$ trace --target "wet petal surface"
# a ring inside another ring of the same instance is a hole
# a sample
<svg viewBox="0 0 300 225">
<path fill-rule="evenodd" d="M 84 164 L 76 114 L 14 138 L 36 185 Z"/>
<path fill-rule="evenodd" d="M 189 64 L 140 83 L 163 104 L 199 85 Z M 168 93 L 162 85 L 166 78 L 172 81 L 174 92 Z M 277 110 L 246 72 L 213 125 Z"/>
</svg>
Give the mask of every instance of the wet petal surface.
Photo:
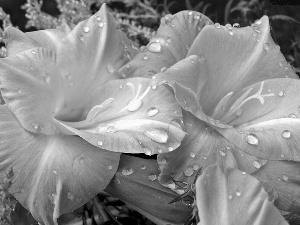
<svg viewBox="0 0 300 225">
<path fill-rule="evenodd" d="M 215 165 L 206 169 L 196 182 L 196 197 L 200 220 L 202 225 L 213 225 L 222 224 L 226 225 L 235 224 L 255 224 L 260 225 L 272 224 L 288 225 L 287 221 L 281 216 L 279 211 L 268 201 L 268 196 L 257 179 L 236 169 L 230 168 L 226 168 Z"/>
<path fill-rule="evenodd" d="M 12 113 L 8 110 L 6 106 L 0 106 L 0 126 L 1 134 L 0 147 L 1 151 L 0 160 L 0 169 L 3 175 L 11 167 L 14 173 L 12 186 L 10 190 L 21 204 L 27 208 L 38 221 L 49 225 L 56 224 L 56 219 L 62 214 L 72 211 L 85 203 L 98 193 L 105 188 L 115 173 L 117 169 L 119 161 L 119 154 L 103 150 L 93 146 L 80 138 L 75 136 L 47 135 L 31 133 L 23 129 Z"/>
</svg>

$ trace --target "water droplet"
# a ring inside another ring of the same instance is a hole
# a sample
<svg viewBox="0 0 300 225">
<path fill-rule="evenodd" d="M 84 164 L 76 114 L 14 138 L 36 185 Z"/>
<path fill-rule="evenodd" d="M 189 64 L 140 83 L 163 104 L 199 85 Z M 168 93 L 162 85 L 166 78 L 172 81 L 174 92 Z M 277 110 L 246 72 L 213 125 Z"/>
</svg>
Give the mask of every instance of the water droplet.
<svg viewBox="0 0 300 225">
<path fill-rule="evenodd" d="M 282 133 L 282 137 L 288 139 L 292 136 L 291 135 L 290 131 L 286 130 L 285 129 Z"/>
<path fill-rule="evenodd" d="M 235 195 L 239 197 L 240 195 L 241 197 L 241 195 L 240 191 L 236 190 L 235 193 Z"/>
<path fill-rule="evenodd" d="M 200 19 L 200 15 L 199 14 L 195 14 L 194 17 L 195 20 L 199 20 Z"/>
<path fill-rule="evenodd" d="M 113 168 L 111 165 L 107 165 L 107 169 L 110 170 L 114 169 Z"/>
<path fill-rule="evenodd" d="M 53 172 L 53 174 L 57 175 L 57 171 L 55 170 L 51 171 Z"/>
<path fill-rule="evenodd" d="M 166 159 L 162 159 L 159 163 L 161 165 L 165 165 L 167 163 Z"/>
<path fill-rule="evenodd" d="M 243 112 L 242 108 L 239 108 L 236 112 L 236 116 L 241 116 Z"/>
<path fill-rule="evenodd" d="M 229 29 L 228 34 L 232 36 L 233 35 L 233 31 L 231 29 L 230 31 Z"/>
<path fill-rule="evenodd" d="M 133 99 L 132 102 L 131 100 L 127 106 L 127 110 L 131 112 L 138 110 L 142 105 L 143 104 L 142 100 L 138 99 Z"/>
<path fill-rule="evenodd" d="M 144 166 L 143 164 L 141 167 L 142 170 L 145 170 L 146 168 L 145 164 Z"/>
<path fill-rule="evenodd" d="M 215 23 L 214 26 L 219 29 L 220 27 L 221 29 L 221 25 L 219 23 Z"/>
<path fill-rule="evenodd" d="M 270 45 L 268 43 L 264 43 L 263 46 L 264 50 L 268 51 L 270 49 Z"/>
<path fill-rule="evenodd" d="M 280 97 L 284 96 L 284 92 L 283 91 L 279 91 L 278 94 Z"/>
<path fill-rule="evenodd" d="M 190 168 L 187 168 L 184 172 L 185 175 L 188 176 L 192 176 L 194 172 L 194 169 L 189 167 Z"/>
<path fill-rule="evenodd" d="M 147 111 L 147 115 L 150 117 L 155 116 L 159 111 L 157 108 L 153 107 L 149 108 Z"/>
<path fill-rule="evenodd" d="M 100 140 L 98 140 L 97 143 L 99 146 L 102 146 L 103 144 L 104 143 Z"/>
<path fill-rule="evenodd" d="M 257 161 L 253 161 L 252 164 L 255 168 L 259 169 L 261 166 L 261 164 Z"/>
<path fill-rule="evenodd" d="M 147 56 L 143 56 L 142 60 L 143 59 L 145 61 L 149 58 Z"/>
<path fill-rule="evenodd" d="M 130 175 L 134 172 L 133 168 L 128 168 L 130 169 L 123 169 L 122 171 L 122 175 L 126 176 Z"/>
<path fill-rule="evenodd" d="M 197 165 L 193 165 L 193 169 L 196 171 L 199 170 L 199 166 Z"/>
<path fill-rule="evenodd" d="M 83 35 L 79 35 L 78 38 L 79 40 L 83 42 L 84 40 Z"/>
<path fill-rule="evenodd" d="M 148 46 L 148 50 L 152 52 L 159 53 L 157 52 L 161 52 L 162 47 L 160 43 L 155 42 L 151 42 Z"/>
<path fill-rule="evenodd" d="M 257 33 L 261 33 L 261 32 L 258 28 L 254 28 L 254 31 Z"/>
<path fill-rule="evenodd" d="M 160 71 L 162 73 L 167 70 L 167 67 L 162 67 Z"/>
<path fill-rule="evenodd" d="M 279 155 L 283 158 L 286 156 L 283 154 Z"/>
<path fill-rule="evenodd" d="M 106 130 L 108 133 L 112 133 L 116 132 L 116 127 L 114 126 L 108 126 Z"/>
<path fill-rule="evenodd" d="M 219 154 L 224 157 L 226 155 L 224 151 L 220 150 L 219 149 Z"/>
<path fill-rule="evenodd" d="M 192 59 L 190 61 L 192 65 L 194 62 L 194 60 Z"/>
<path fill-rule="evenodd" d="M 112 65 L 108 64 L 106 68 L 109 73 L 113 73 L 114 71 L 114 69 Z"/>
<path fill-rule="evenodd" d="M 157 175 L 153 174 L 149 174 L 148 177 L 149 180 L 154 181 L 157 179 Z"/>
<path fill-rule="evenodd" d="M 155 129 L 151 129 L 153 130 L 147 130 L 143 133 L 152 140 L 158 143 L 167 143 L 168 139 L 168 133 L 163 130 Z M 171 152 L 173 150 L 172 148 Z"/>
<path fill-rule="evenodd" d="M 256 135 L 254 134 L 249 134 L 247 135 L 246 136 L 246 142 L 249 144 L 254 145 L 258 145 L 258 139 Z"/>
<path fill-rule="evenodd" d="M 69 200 L 73 200 L 74 199 L 74 195 L 70 192 L 68 192 L 67 197 Z"/>
<path fill-rule="evenodd" d="M 246 175 L 246 171 L 245 173 L 243 170 L 242 175 Z"/>
<path fill-rule="evenodd" d="M 146 155 L 151 156 L 152 154 L 152 153 L 151 149 L 147 148 L 143 148 L 143 150 L 145 154 Z"/>
<path fill-rule="evenodd" d="M 280 67 L 283 67 L 283 62 L 281 61 L 278 63 Z"/>
<path fill-rule="evenodd" d="M 54 204 L 55 204 L 55 200 L 56 194 L 50 194 L 49 197 L 51 203 Z"/>
<path fill-rule="evenodd" d="M 228 195 L 228 199 L 230 200 L 234 197 L 232 195 Z"/>
<path fill-rule="evenodd" d="M 260 19 L 257 20 L 253 23 L 256 25 L 261 25 L 262 24 L 262 20 Z"/>
<path fill-rule="evenodd" d="M 167 187 L 173 190 L 177 187 L 176 186 L 174 182 L 172 182 L 168 184 Z"/>
<path fill-rule="evenodd" d="M 82 28 L 85 33 L 88 33 L 90 29 L 88 28 L 90 27 L 84 26 Z"/>
<path fill-rule="evenodd" d="M 105 25 L 104 24 L 103 22 L 99 22 L 98 26 L 101 28 Z"/>
<path fill-rule="evenodd" d="M 240 24 L 238 23 L 234 23 L 233 26 L 235 28 L 239 28 L 240 26 Z"/>
<path fill-rule="evenodd" d="M 98 16 L 96 17 L 97 21 L 101 21 L 101 20 L 100 16 Z"/>
<path fill-rule="evenodd" d="M 275 48 L 277 51 L 280 51 L 280 46 L 278 45 L 276 45 Z"/>
<path fill-rule="evenodd" d="M 190 11 L 188 13 L 189 16 L 192 16 L 193 13 Z"/>
<path fill-rule="evenodd" d="M 170 151 L 170 152 L 174 150 L 174 148 L 170 146 L 168 147 L 168 151 Z"/>
<path fill-rule="evenodd" d="M 190 157 L 194 158 L 196 156 L 195 153 L 191 152 L 190 155 Z"/>
<path fill-rule="evenodd" d="M 282 177 L 283 181 L 288 181 L 288 176 L 284 174 Z"/>
</svg>

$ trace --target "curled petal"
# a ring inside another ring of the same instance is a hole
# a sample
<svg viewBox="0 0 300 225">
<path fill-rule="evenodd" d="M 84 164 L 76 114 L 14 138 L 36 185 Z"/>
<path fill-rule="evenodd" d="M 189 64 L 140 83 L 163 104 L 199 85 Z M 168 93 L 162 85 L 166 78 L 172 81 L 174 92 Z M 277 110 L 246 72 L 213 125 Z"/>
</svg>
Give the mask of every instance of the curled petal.
<svg viewBox="0 0 300 225">
<path fill-rule="evenodd" d="M 8 110 L 6 106 L 0 106 L 0 126 L 1 130 L 0 151 L 0 171 L 3 175 L 8 168 L 12 168 L 13 174 L 13 180 L 11 188 L 9 190 L 23 206 L 28 209 L 36 220 L 47 225 L 57 224 L 56 220 L 62 214 L 72 211 L 81 206 L 106 187 L 117 170 L 119 159 L 119 154 L 103 150 L 93 146 L 78 137 L 73 136 L 47 135 L 31 133 L 23 129 L 12 113 Z"/>
<path fill-rule="evenodd" d="M 98 93 L 100 87 L 110 80 L 121 78 L 121 75 L 116 72 L 119 68 L 129 61 L 129 58 L 134 56 L 138 52 L 132 46 L 126 35 L 117 29 L 112 16 L 108 13 L 105 5 L 103 5 L 98 13 L 86 20 L 79 23 L 72 31 L 67 27 L 29 33 L 24 34 L 11 28 L 7 31 L 8 39 L 7 45 L 11 52 L 8 57 L 0 60 L 1 70 L 0 80 L 1 82 L 1 90 L 6 103 L 16 116 L 24 128 L 32 132 L 41 132 L 47 134 L 57 133 L 56 129 L 64 129 L 55 122 L 54 118 L 69 121 L 76 121 L 81 120 L 86 108 L 90 103 L 89 99 Z M 34 129 L 38 123 L 44 129 Z M 18 41 L 24 45 L 20 50 Z M 24 42 L 20 41 L 24 38 Z"/>
<path fill-rule="evenodd" d="M 167 15 L 161 19 L 161 24 L 156 33 L 151 39 L 149 43 L 146 47 L 142 48 L 140 53 L 130 62 L 127 65 L 120 69 L 120 73 L 128 77 L 139 76 L 147 76 L 152 75 L 168 68 L 177 62 L 185 58 L 190 47 L 196 37 L 203 27 L 212 23 L 210 19 L 201 13 L 188 11 L 183 11 L 173 15 Z"/>
<path fill-rule="evenodd" d="M 213 111 L 220 100 L 230 92 L 240 90 L 254 83 L 273 78 L 284 78 L 285 76 L 296 78 L 297 76 L 293 70 L 288 64 L 279 50 L 279 46 L 276 46 L 270 35 L 270 29 L 268 16 L 264 16 L 250 27 L 238 28 L 227 26 L 220 26 L 219 24 L 207 26 L 202 30 L 193 43 L 188 54 L 189 55 L 199 55 L 205 62 L 207 74 L 203 75 L 207 77 L 207 81 L 200 98 L 200 102 L 204 112 L 208 115 L 212 115 Z"/>
<path fill-rule="evenodd" d="M 188 218 L 192 210 L 182 203 L 180 201 L 173 204 L 167 204 L 176 197 L 175 193 L 166 188 L 161 186 L 156 179 L 158 175 L 156 160 L 148 160 L 121 154 L 120 163 L 119 168 L 111 182 L 104 191 L 115 196 L 128 203 L 148 218 L 156 222 L 163 221 L 174 224 L 182 224 Z M 165 223 L 157 223 L 160 224 L 167 224 Z"/>
<path fill-rule="evenodd" d="M 239 224 L 274 225 L 288 225 L 287 221 L 281 216 L 279 211 L 268 200 L 268 196 L 267 194 L 258 180 L 236 169 L 230 168 L 225 168 L 221 166 L 214 165 L 207 168 L 199 178 L 196 183 L 196 197 L 200 220 L 202 225 L 215 225 L 222 224 L 226 225 Z"/>
<path fill-rule="evenodd" d="M 92 144 L 111 151 L 137 153 L 144 153 L 148 155 L 171 151 L 178 147 L 185 134 L 181 127 L 182 119 L 181 108 L 177 103 L 171 91 L 162 85 L 157 85 L 154 81 L 144 78 L 131 78 L 131 79 L 111 81 L 100 90 L 98 96 L 92 101 L 94 106 L 88 113 L 85 119 L 79 122 L 70 122 L 60 121 L 60 123 L 76 135 L 78 135 Z"/>
</svg>

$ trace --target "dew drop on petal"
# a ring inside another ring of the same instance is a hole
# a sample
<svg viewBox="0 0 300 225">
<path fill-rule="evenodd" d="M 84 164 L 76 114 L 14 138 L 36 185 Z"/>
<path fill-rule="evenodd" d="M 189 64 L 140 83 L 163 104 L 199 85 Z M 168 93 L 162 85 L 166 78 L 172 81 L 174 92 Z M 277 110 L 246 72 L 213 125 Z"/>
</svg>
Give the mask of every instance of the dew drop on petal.
<svg viewBox="0 0 300 225">
<path fill-rule="evenodd" d="M 115 133 L 116 131 L 116 127 L 114 126 L 108 126 L 106 130 L 108 133 Z"/>
<path fill-rule="evenodd" d="M 39 125 L 36 123 L 32 123 L 33 130 L 34 129 L 36 130 L 39 129 Z"/>
<path fill-rule="evenodd" d="M 55 170 L 51 171 L 53 172 L 53 174 L 57 175 L 57 171 Z"/>
<path fill-rule="evenodd" d="M 226 154 L 224 151 L 220 150 L 219 149 L 219 154 L 224 157 Z"/>
<path fill-rule="evenodd" d="M 239 197 L 240 195 L 241 197 L 241 195 L 240 191 L 236 190 L 235 193 L 235 195 Z"/>
<path fill-rule="evenodd" d="M 246 142 L 249 144 L 254 145 L 258 145 L 258 139 L 256 135 L 254 134 L 249 134 L 247 135 L 246 136 Z"/>
<path fill-rule="evenodd" d="M 112 65 L 108 64 L 106 68 L 109 73 L 113 73 L 114 71 L 114 69 Z"/>
<path fill-rule="evenodd" d="M 279 91 L 278 94 L 281 98 L 284 94 L 284 92 L 283 91 Z"/>
<path fill-rule="evenodd" d="M 232 195 L 228 195 L 228 199 L 230 200 L 234 197 Z"/>
<path fill-rule="evenodd" d="M 199 166 L 197 165 L 193 165 L 193 169 L 196 171 L 199 170 Z"/>
<path fill-rule="evenodd" d="M 143 148 L 143 150 L 145 154 L 146 155 L 151 156 L 152 154 L 152 153 L 151 149 L 147 148 Z"/>
<path fill-rule="evenodd" d="M 238 116 L 241 116 L 243 112 L 243 110 L 244 109 L 240 108 L 236 111 L 236 115 Z"/>
<path fill-rule="evenodd" d="M 257 20 L 253 23 L 256 25 L 261 25 L 262 24 L 262 20 L 260 19 Z"/>
<path fill-rule="evenodd" d="M 169 152 L 173 151 L 175 149 L 173 147 L 169 146 L 168 149 Z"/>
<path fill-rule="evenodd" d="M 276 45 L 275 48 L 279 53 L 280 50 L 280 46 L 278 45 Z"/>
<path fill-rule="evenodd" d="M 190 155 L 190 157 L 195 158 L 195 153 L 191 152 Z"/>
<path fill-rule="evenodd" d="M 100 140 L 98 140 L 97 143 L 99 146 L 102 146 L 103 144 L 104 143 Z"/>
<path fill-rule="evenodd" d="M 128 168 L 130 169 L 123 169 L 122 171 L 122 175 L 126 176 L 130 175 L 134 172 L 133 168 Z"/>
<path fill-rule="evenodd" d="M 101 20 L 100 16 L 98 16 L 96 17 L 97 21 L 101 21 Z"/>
<path fill-rule="evenodd" d="M 283 154 L 279 155 L 283 158 L 286 156 Z"/>
<path fill-rule="evenodd" d="M 235 28 L 239 28 L 240 26 L 240 24 L 238 23 L 234 23 L 233 26 Z"/>
<path fill-rule="evenodd" d="M 297 118 L 297 116 L 296 115 L 292 113 L 293 114 L 291 114 L 287 117 L 292 118 Z"/>
<path fill-rule="evenodd" d="M 188 177 L 193 175 L 194 171 L 194 169 L 189 167 L 190 168 L 187 168 L 184 172 L 185 175 L 188 176 Z"/>
<path fill-rule="evenodd" d="M 268 51 L 270 49 L 270 45 L 268 43 L 264 43 L 263 46 L 264 50 Z"/>
<path fill-rule="evenodd" d="M 149 180 L 154 181 L 157 179 L 157 175 L 153 174 L 149 174 L 148 177 Z"/>
<path fill-rule="evenodd" d="M 49 195 L 50 201 L 52 204 L 55 204 L 55 200 L 56 194 L 51 194 Z"/>
<path fill-rule="evenodd" d="M 219 23 L 215 23 L 214 26 L 219 29 L 220 27 L 221 29 L 221 25 Z"/>
<path fill-rule="evenodd" d="M 229 29 L 228 34 L 232 36 L 234 34 L 232 30 L 230 30 Z"/>
<path fill-rule="evenodd" d="M 99 22 L 98 26 L 101 28 L 105 25 L 104 24 L 103 22 Z"/>
<path fill-rule="evenodd" d="M 284 174 L 282 177 L 283 182 L 284 181 L 288 181 L 288 176 Z"/>
<path fill-rule="evenodd" d="M 149 59 L 148 58 L 147 56 L 143 56 L 143 58 L 141 58 L 145 61 Z"/>
<path fill-rule="evenodd" d="M 107 169 L 110 170 L 114 169 L 113 168 L 111 165 L 107 165 Z"/>
<path fill-rule="evenodd" d="M 147 130 L 143 133 L 152 140 L 158 143 L 167 143 L 168 139 L 168 135 L 166 131 L 157 129 L 153 129 L 151 130 Z"/>
<path fill-rule="evenodd" d="M 261 166 L 261 164 L 257 161 L 253 161 L 252 164 L 255 168 L 259 169 Z"/>
<path fill-rule="evenodd" d="M 84 40 L 83 35 L 79 35 L 78 38 L 79 40 L 83 42 Z"/>
<path fill-rule="evenodd" d="M 246 175 L 246 172 L 243 171 L 242 174 L 245 175 Z"/>
<path fill-rule="evenodd" d="M 283 62 L 281 61 L 278 63 L 281 68 L 283 66 Z"/>
<path fill-rule="evenodd" d="M 88 28 L 90 27 L 84 26 L 82 28 L 85 33 L 88 33 L 90 29 Z"/>
<path fill-rule="evenodd" d="M 74 195 L 70 192 L 67 193 L 67 197 L 69 200 L 73 200 L 74 199 Z"/>
<path fill-rule="evenodd" d="M 151 52 L 155 52 L 156 53 L 161 52 L 162 47 L 160 43 L 155 42 L 151 42 L 148 47 L 148 50 Z"/>
<path fill-rule="evenodd" d="M 117 177 L 115 180 L 115 183 L 120 184 L 121 184 L 121 182 Z"/>
<path fill-rule="evenodd" d="M 174 182 L 170 183 L 166 186 L 169 188 L 173 190 L 177 187 L 176 186 Z"/>
<path fill-rule="evenodd" d="M 161 149 L 156 150 L 159 152 L 157 153 L 162 153 L 164 151 Z"/>
<path fill-rule="evenodd" d="M 160 111 L 158 109 L 154 107 L 150 107 L 147 111 L 147 115 L 150 117 L 154 116 Z"/>
<path fill-rule="evenodd" d="M 145 170 L 146 168 L 145 164 L 144 166 L 143 164 L 141 167 L 142 170 Z"/>
<path fill-rule="evenodd" d="M 288 139 L 292 136 L 291 135 L 290 131 L 286 130 L 285 129 L 282 133 L 282 137 Z"/>
</svg>

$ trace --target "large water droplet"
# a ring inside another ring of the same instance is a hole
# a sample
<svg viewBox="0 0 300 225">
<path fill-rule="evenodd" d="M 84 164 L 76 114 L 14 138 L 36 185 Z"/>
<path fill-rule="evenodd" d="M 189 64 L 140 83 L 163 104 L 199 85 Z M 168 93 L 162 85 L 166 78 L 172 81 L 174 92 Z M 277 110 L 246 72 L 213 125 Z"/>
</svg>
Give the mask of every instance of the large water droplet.
<svg viewBox="0 0 300 225">
<path fill-rule="evenodd" d="M 194 158 L 195 157 L 195 153 L 191 152 L 190 155 L 190 157 Z"/>
<path fill-rule="evenodd" d="M 131 100 L 127 106 L 127 110 L 131 112 L 138 110 L 142 105 L 143 104 L 142 100 L 137 99 L 133 99 L 132 102 Z"/>
<path fill-rule="evenodd" d="M 103 144 L 104 143 L 100 140 L 98 140 L 97 143 L 99 146 L 102 146 Z"/>
<path fill-rule="evenodd" d="M 270 49 L 270 45 L 268 43 L 264 43 L 263 46 L 264 50 L 268 51 Z"/>
<path fill-rule="evenodd" d="M 184 172 L 185 175 L 188 176 L 192 176 L 194 172 L 194 169 L 189 167 L 190 168 L 187 168 Z"/>
<path fill-rule="evenodd" d="M 157 179 L 157 175 L 153 174 L 149 174 L 148 177 L 149 180 L 154 181 Z"/>
<path fill-rule="evenodd" d="M 151 117 L 156 115 L 159 111 L 158 109 L 154 107 L 150 107 L 147 111 L 147 115 Z"/>
<path fill-rule="evenodd" d="M 234 34 L 232 30 L 230 30 L 229 29 L 228 34 L 232 36 Z"/>
<path fill-rule="evenodd" d="M 74 197 L 73 193 L 69 192 L 68 191 L 67 197 L 69 200 L 73 200 L 74 198 Z"/>
<path fill-rule="evenodd" d="M 219 154 L 224 157 L 226 154 L 224 151 L 220 150 L 219 149 Z"/>
<path fill-rule="evenodd" d="M 173 190 L 177 187 L 176 186 L 174 182 L 172 182 L 168 184 L 167 187 Z"/>
<path fill-rule="evenodd" d="M 256 25 L 261 25 L 262 24 L 262 20 L 260 19 L 257 20 L 253 23 Z"/>
<path fill-rule="evenodd" d="M 249 144 L 254 145 L 258 145 L 258 139 L 256 135 L 254 134 L 249 134 L 247 135 L 246 136 L 246 142 Z"/>
<path fill-rule="evenodd" d="M 174 148 L 170 146 L 168 147 L 168 151 L 170 151 L 170 152 L 174 150 Z"/>
<path fill-rule="evenodd" d="M 283 91 L 279 91 L 278 94 L 280 97 L 284 96 L 284 92 Z"/>
<path fill-rule="evenodd" d="M 160 43 L 155 42 L 151 42 L 148 46 L 148 50 L 152 52 L 159 53 L 157 52 L 161 52 L 162 47 Z"/>
<path fill-rule="evenodd" d="M 285 129 L 282 133 L 282 137 L 288 139 L 292 136 L 291 135 L 290 131 L 286 130 Z"/>
<path fill-rule="evenodd" d="M 160 143 L 167 143 L 168 139 L 168 135 L 166 131 L 157 129 L 152 129 L 154 130 L 148 130 L 144 132 L 146 136 L 153 140 L 154 141 Z"/>
<path fill-rule="evenodd" d="M 88 33 L 90 29 L 88 28 L 90 27 L 84 26 L 82 28 L 85 33 Z"/>
<path fill-rule="evenodd" d="M 149 156 L 153 155 L 152 154 L 152 153 L 151 149 L 147 148 L 143 148 L 144 153 Z"/>
<path fill-rule="evenodd" d="M 123 169 L 122 171 L 122 175 L 126 176 L 130 175 L 134 172 L 133 168 L 128 168 L 130 169 Z"/>
<path fill-rule="evenodd" d="M 99 22 L 98 26 L 101 28 L 105 25 L 104 24 L 103 22 Z"/>
<path fill-rule="evenodd" d="M 110 170 L 114 169 L 113 168 L 111 165 L 107 165 L 107 169 Z"/>
<path fill-rule="evenodd" d="M 255 168 L 259 169 L 261 166 L 261 164 L 257 161 L 253 161 L 252 164 Z"/>
<path fill-rule="evenodd" d="M 114 126 L 108 126 L 106 130 L 108 133 L 112 133 L 116 132 L 116 129 L 118 129 Z"/>
</svg>

